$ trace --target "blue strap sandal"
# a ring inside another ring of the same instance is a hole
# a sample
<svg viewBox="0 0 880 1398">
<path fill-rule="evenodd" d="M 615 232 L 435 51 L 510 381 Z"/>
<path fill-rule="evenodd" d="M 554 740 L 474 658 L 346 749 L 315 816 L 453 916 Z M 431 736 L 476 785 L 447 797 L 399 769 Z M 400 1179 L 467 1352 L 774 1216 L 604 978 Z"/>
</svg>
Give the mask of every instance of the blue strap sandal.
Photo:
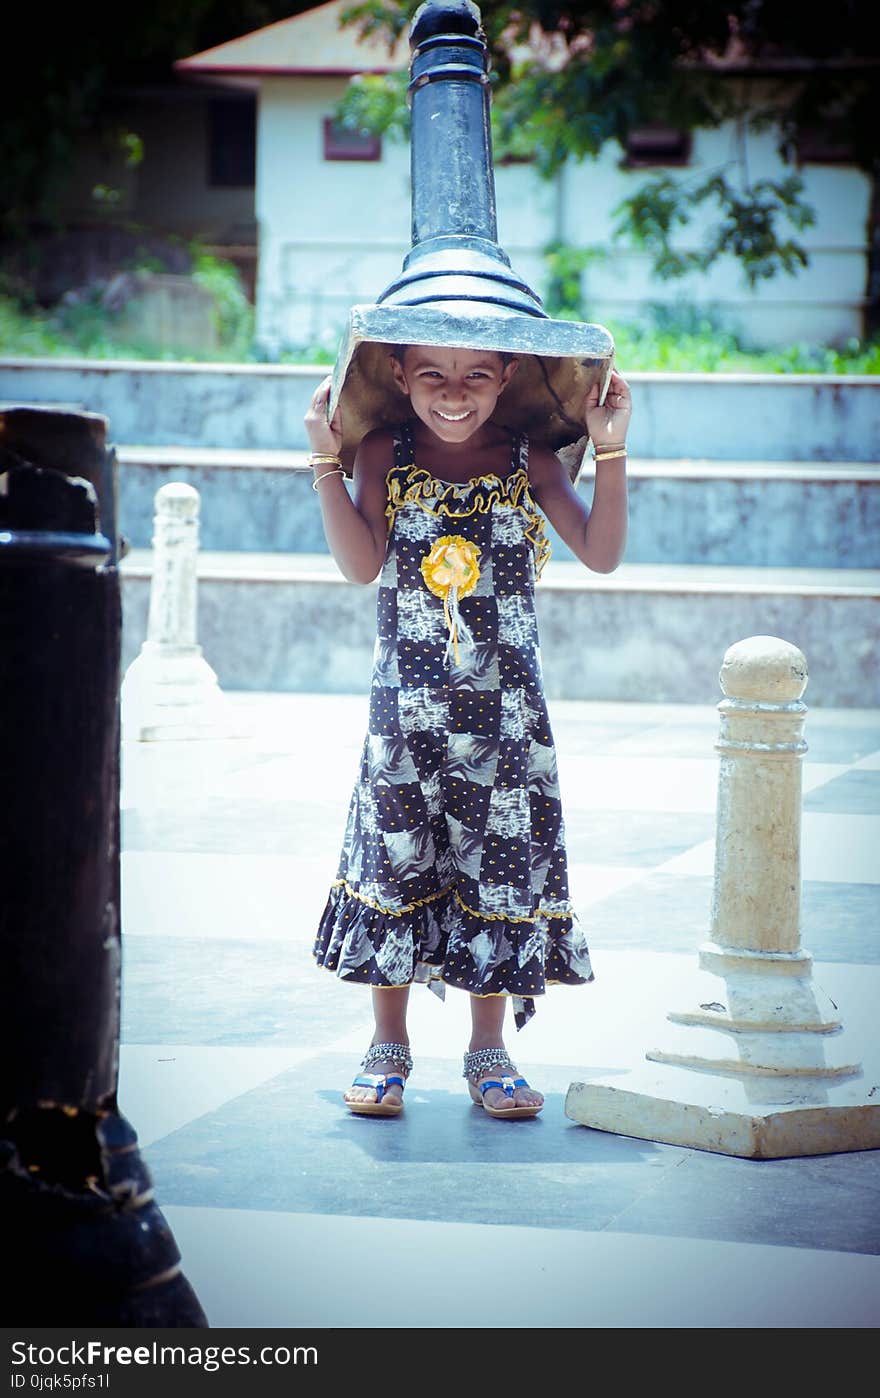
<svg viewBox="0 0 880 1398">
<path fill-rule="evenodd" d="M 515 1088 L 530 1086 L 524 1078 L 515 1075 L 518 1071 L 504 1049 L 485 1049 L 465 1053 L 463 1076 L 467 1079 L 469 1092 L 474 1103 L 481 1106 L 490 1115 L 499 1118 L 516 1118 L 535 1117 L 542 1109 L 543 1103 L 537 1105 L 516 1103 L 514 1099 Z M 485 1093 L 493 1088 L 502 1090 L 511 1103 L 509 1107 L 494 1107 L 485 1101 Z M 490 1078 L 480 1081 L 486 1073 L 494 1070 L 502 1069 L 501 1078 Z M 509 1075 L 502 1072 L 506 1067 L 510 1070 Z"/>
<path fill-rule="evenodd" d="M 375 1073 L 365 1072 L 357 1075 L 352 1082 L 352 1087 L 369 1087 L 376 1091 L 376 1100 L 361 1100 L 349 1101 L 347 1095 L 344 1100 L 352 1113 L 362 1115 L 397 1116 L 403 1109 L 402 1102 L 383 1100 L 389 1086 L 395 1085 L 404 1088 L 406 1079 L 412 1069 L 412 1059 L 406 1044 L 375 1044 L 369 1048 L 360 1065 L 367 1070 L 371 1064 L 381 1060 L 390 1060 L 394 1066 L 400 1070 L 399 1074 Z"/>
</svg>

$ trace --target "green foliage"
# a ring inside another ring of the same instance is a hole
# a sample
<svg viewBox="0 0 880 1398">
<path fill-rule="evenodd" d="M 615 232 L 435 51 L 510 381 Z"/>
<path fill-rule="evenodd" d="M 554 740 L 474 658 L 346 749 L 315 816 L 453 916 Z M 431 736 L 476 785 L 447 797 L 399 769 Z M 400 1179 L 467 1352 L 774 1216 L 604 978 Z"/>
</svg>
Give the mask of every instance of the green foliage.
<svg viewBox="0 0 880 1398">
<path fill-rule="evenodd" d="M 119 94 L 128 86 L 170 82 L 174 61 L 312 7 L 315 0 L 148 0 L 130 0 L 127 4 L 96 7 L 19 5 L 8 18 L 3 35 L 7 40 L 3 80 L 4 111 L 0 129 L 0 167 L 3 173 L 3 201 L 0 207 L 0 234 L 24 238 L 35 215 L 49 222 L 56 221 L 55 196 L 64 185 L 82 139 L 104 138 L 121 146 L 125 164 L 136 164 L 143 152 L 139 133 L 119 129 Z M 105 206 L 113 200 L 106 187 L 100 194 Z"/>
<path fill-rule="evenodd" d="M 277 362 L 285 364 L 312 365 L 333 365 L 337 354 L 324 343 L 312 343 L 296 348 L 289 348 L 284 350 L 278 355 Z"/>
<path fill-rule="evenodd" d="M 335 119 L 342 125 L 355 130 L 364 130 L 401 140 L 409 140 L 409 112 L 406 100 L 407 72 L 384 75 L 378 74 L 364 74 L 355 76 L 335 109 Z"/>
<path fill-rule="evenodd" d="M 734 121 L 740 138 L 736 161 L 694 185 L 667 175 L 647 180 L 616 208 L 617 233 L 652 254 L 655 275 L 667 279 L 704 271 L 723 255 L 738 259 L 750 287 L 782 273 L 794 274 L 807 263 L 807 253 L 795 236 L 816 221 L 796 172 L 780 180 L 752 179 L 748 166 L 748 133 L 774 130 L 782 160 L 797 163 L 799 134 L 826 130 L 852 152 L 852 161 L 875 178 L 880 170 L 876 116 L 877 30 L 873 9 L 857 0 L 841 0 L 832 26 L 820 7 L 795 6 L 790 0 L 665 0 L 660 7 L 652 0 L 481 0 L 480 13 L 492 60 L 492 123 L 496 158 L 530 155 L 541 173 L 549 177 L 569 159 L 595 158 L 610 140 L 624 146 L 630 130 L 659 122 L 681 130 L 707 129 Z M 373 130 L 406 131 L 402 80 L 373 78 L 368 101 L 345 97 L 341 111 L 357 101 L 357 123 Z M 391 44 L 407 27 L 418 0 L 361 0 L 341 16 L 364 33 L 386 34 Z M 715 208 L 717 220 L 701 248 L 681 250 L 682 234 L 702 205 Z"/>
<path fill-rule="evenodd" d="M 880 338 L 863 342 L 854 338 L 839 347 L 798 343 L 779 349 L 759 350 L 738 339 L 730 330 L 723 327 L 717 314 L 684 303 L 656 304 L 637 322 L 618 323 L 611 327 L 615 342 L 615 360 L 622 372 L 816 374 L 843 374 L 880 375 Z"/>
<path fill-rule="evenodd" d="M 798 344 L 776 351 L 756 351 L 742 345 L 710 315 L 685 306 L 671 308 L 658 306 L 646 320 L 610 326 L 615 339 L 616 359 L 623 372 L 808 373 L 880 375 L 880 339 L 869 342 L 853 340 L 839 347 Z M 84 357 L 96 360 L 211 360 L 221 362 L 265 362 L 267 357 L 253 341 L 242 351 L 240 344 L 227 345 L 213 355 L 201 355 L 121 340 L 116 334 L 113 315 L 94 302 L 51 313 L 23 305 L 11 295 L 0 293 L 0 344 L 6 357 Z M 276 358 L 279 363 L 329 365 L 336 359 L 330 339 L 287 349 Z"/>
<path fill-rule="evenodd" d="M 417 4 L 409 5 L 392 0 L 370 0 L 370 3 L 354 3 L 343 9 L 341 16 L 342 25 L 354 25 L 361 37 L 379 36 L 387 39 L 390 52 L 408 24 L 412 13 L 417 9 Z"/>
<path fill-rule="evenodd" d="M 249 354 L 254 334 L 254 309 L 247 297 L 238 272 L 233 264 L 223 259 L 205 253 L 196 246 L 193 250 L 193 280 L 213 295 L 219 343 L 234 358 L 241 358 Z"/>
<path fill-rule="evenodd" d="M 543 298 L 545 311 L 555 319 L 587 320 L 587 312 L 584 304 L 582 278 L 584 270 L 592 263 L 603 260 L 608 256 L 602 248 L 576 248 L 563 242 L 557 241 L 547 245 L 543 250 L 547 269 L 547 280 Z"/>
<path fill-rule="evenodd" d="M 226 260 L 205 254 L 198 244 L 191 245 L 192 280 L 210 292 L 214 301 L 219 348 L 211 353 L 184 350 L 123 336 L 119 329 L 120 308 L 107 307 L 103 282 L 64 299 L 50 311 L 36 306 L 18 284 L 8 279 L 0 283 L 0 345 L 5 355 L 32 357 L 85 357 L 93 359 L 208 360 L 235 362 L 258 359 L 254 344 L 254 309 L 248 300 L 236 267 Z M 158 258 L 140 255 L 133 258 L 129 271 L 163 272 L 166 266 Z"/>
<path fill-rule="evenodd" d="M 792 275 L 809 262 L 805 250 L 792 240 L 781 237 L 777 224 L 785 218 L 798 232 L 815 223 L 815 211 L 801 201 L 803 181 L 795 174 L 781 180 L 758 180 L 742 193 L 737 191 L 720 172 L 694 185 L 663 175 L 647 181 L 615 207 L 613 236 L 628 239 L 652 254 L 655 275 L 664 280 L 682 277 L 691 272 L 706 272 L 719 257 L 728 254 L 739 260 L 747 284 L 752 288 L 782 271 Z M 695 211 L 707 201 L 714 201 L 720 216 L 701 249 L 683 251 L 673 245 L 675 231 L 688 224 Z"/>
</svg>

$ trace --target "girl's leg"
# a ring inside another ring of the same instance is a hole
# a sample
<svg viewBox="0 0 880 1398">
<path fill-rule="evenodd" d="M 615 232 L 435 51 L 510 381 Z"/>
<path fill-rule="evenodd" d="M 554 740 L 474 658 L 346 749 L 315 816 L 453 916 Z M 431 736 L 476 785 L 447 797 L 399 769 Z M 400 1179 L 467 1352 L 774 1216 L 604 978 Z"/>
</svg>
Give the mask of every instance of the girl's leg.
<svg viewBox="0 0 880 1398">
<path fill-rule="evenodd" d="M 471 995 L 472 1032 L 468 1051 L 489 1048 L 503 1048 L 503 1023 L 509 997 L 501 995 L 479 996 Z M 542 1105 L 543 1095 L 531 1088 L 516 1088 L 513 1101 L 519 1105 Z M 511 1104 L 501 1089 L 489 1089 L 484 1098 L 490 1106 L 502 1108 Z M 501 1070 L 490 1067 L 481 1075 L 477 1085 L 488 1079 L 497 1079 Z"/>
<path fill-rule="evenodd" d="M 392 987 L 372 987 L 372 998 L 375 1023 L 375 1031 L 370 1045 L 381 1043 L 409 1044 L 406 1019 L 410 986 Z M 366 1101 L 376 1101 L 378 1095 L 374 1087 L 351 1087 L 344 1094 L 345 1102 Z M 400 1071 L 390 1060 L 381 1059 L 370 1065 L 369 1072 L 396 1074 Z M 395 1083 L 387 1088 L 384 1099 L 391 1103 L 401 1103 L 403 1090 Z"/>
</svg>

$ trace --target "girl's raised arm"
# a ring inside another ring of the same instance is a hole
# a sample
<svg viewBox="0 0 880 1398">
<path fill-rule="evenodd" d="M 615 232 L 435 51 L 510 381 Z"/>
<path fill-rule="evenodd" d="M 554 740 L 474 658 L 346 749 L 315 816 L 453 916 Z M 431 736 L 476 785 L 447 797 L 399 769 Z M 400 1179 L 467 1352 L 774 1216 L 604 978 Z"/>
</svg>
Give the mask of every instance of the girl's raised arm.
<svg viewBox="0 0 880 1398">
<path fill-rule="evenodd" d="M 386 502 L 386 475 L 393 462 L 393 440 L 388 430 L 377 430 L 365 437 L 358 448 L 353 469 L 354 493 L 350 496 L 340 470 L 330 462 L 314 464 L 314 484 L 320 500 L 324 529 L 328 545 L 340 570 L 350 582 L 370 583 L 377 577 L 383 565 L 387 545 Z M 313 453 L 324 456 L 338 456 L 342 440 L 342 427 L 338 412 L 330 423 L 326 417 L 331 382 L 329 377 L 322 382 L 313 397 L 305 422 Z"/>
<path fill-rule="evenodd" d="M 567 470 L 549 448 L 533 447 L 530 452 L 529 475 L 533 497 L 557 532 L 579 560 L 594 572 L 611 573 L 623 558 L 627 529 L 626 435 L 631 414 L 631 398 L 629 386 L 620 374 L 613 371 L 605 404 L 599 405 L 599 384 L 591 388 L 585 404 L 585 423 L 597 454 L 596 475 L 592 505 L 589 510 L 574 488 Z"/>
</svg>

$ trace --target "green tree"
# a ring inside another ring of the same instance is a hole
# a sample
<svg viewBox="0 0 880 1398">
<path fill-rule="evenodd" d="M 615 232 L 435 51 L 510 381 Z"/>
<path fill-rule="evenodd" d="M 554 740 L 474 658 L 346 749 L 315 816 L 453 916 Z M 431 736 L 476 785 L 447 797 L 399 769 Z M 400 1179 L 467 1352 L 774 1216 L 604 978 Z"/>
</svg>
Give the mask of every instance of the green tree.
<svg viewBox="0 0 880 1398">
<path fill-rule="evenodd" d="M 795 273 L 808 259 L 797 236 L 814 221 L 798 169 L 798 149 L 804 135 L 820 133 L 849 152 L 849 159 L 880 185 L 876 100 L 880 50 L 873 8 L 859 0 L 840 0 L 831 23 L 827 11 L 788 0 L 485 0 L 479 6 L 492 60 L 495 158 L 529 152 L 544 175 L 552 175 L 565 160 L 596 157 L 609 140 L 625 144 L 630 131 L 656 122 L 687 131 L 733 123 L 739 139 L 737 156 L 727 165 L 695 180 L 660 174 L 642 181 L 616 210 L 616 232 L 652 254 L 655 275 L 668 279 L 705 269 L 724 253 L 737 258 L 751 287 L 781 272 Z M 342 120 L 376 130 L 405 130 L 404 80 L 396 76 L 355 79 L 341 108 Z M 342 21 L 393 40 L 407 29 L 415 0 L 365 0 L 346 9 Z M 748 135 L 768 129 L 777 132 L 779 152 L 790 171 L 777 180 L 752 178 L 748 158 Z M 675 236 L 704 205 L 715 214 L 709 236 L 699 249 L 682 251 Z M 875 314 L 880 292 L 880 209 L 875 192 L 868 241 L 873 248 L 868 294 Z"/>
<path fill-rule="evenodd" d="M 0 235 L 22 239 L 36 216 L 52 217 L 52 194 L 64 180 L 78 144 L 85 139 L 103 141 L 121 148 L 127 161 L 137 163 L 142 153 L 140 137 L 126 127 L 120 94 L 135 85 L 173 82 L 173 61 L 312 7 L 313 0 L 140 0 L 113 7 L 92 3 L 54 8 L 20 5 L 4 19 L 5 58 L 3 82 L 3 117 L 0 128 Z M 102 197 L 112 202 L 113 191 L 106 190 Z"/>
</svg>

